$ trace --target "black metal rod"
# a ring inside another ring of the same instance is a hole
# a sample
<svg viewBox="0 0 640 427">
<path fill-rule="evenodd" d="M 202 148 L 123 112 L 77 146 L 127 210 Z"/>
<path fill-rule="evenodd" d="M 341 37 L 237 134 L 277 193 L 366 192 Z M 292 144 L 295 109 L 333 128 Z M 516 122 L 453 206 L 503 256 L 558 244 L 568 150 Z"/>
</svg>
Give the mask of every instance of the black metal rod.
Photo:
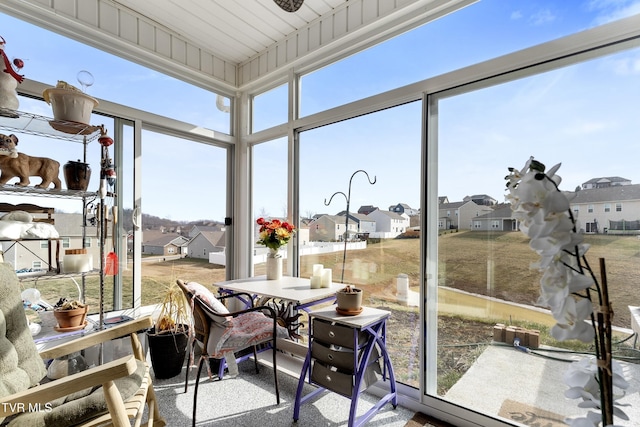
<svg viewBox="0 0 640 427">
<path fill-rule="evenodd" d="M 348 237 L 349 235 L 348 228 L 350 209 L 350 204 L 352 181 L 355 175 L 361 172 L 365 174 L 370 184 L 372 185 L 376 183 L 376 178 L 374 175 L 373 182 L 370 178 L 368 173 L 364 170 L 361 169 L 354 172 L 349 180 L 348 193 L 346 196 L 343 192 L 336 192 L 330 197 L 329 201 L 325 200 L 325 205 L 329 206 L 334 196 L 338 194 L 342 194 L 346 200 L 346 212 L 345 229 L 344 242 L 343 257 L 341 279 L 340 283 L 344 283 L 344 274 L 346 263 L 346 257 Z"/>
</svg>

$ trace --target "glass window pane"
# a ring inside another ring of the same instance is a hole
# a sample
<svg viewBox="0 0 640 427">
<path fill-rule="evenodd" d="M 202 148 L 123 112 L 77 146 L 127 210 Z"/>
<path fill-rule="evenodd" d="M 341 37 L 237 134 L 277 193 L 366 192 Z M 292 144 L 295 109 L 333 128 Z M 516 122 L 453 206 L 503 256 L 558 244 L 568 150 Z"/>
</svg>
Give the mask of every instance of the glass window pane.
<svg viewBox="0 0 640 427">
<path fill-rule="evenodd" d="M 59 79 L 82 89 L 77 77 L 81 70 L 89 71 L 94 76 L 94 83 L 86 89 L 86 94 L 120 104 L 201 126 L 228 134 L 230 133 L 230 113 L 219 106 L 223 104 L 228 106 L 228 99 L 221 103 L 215 93 L 142 66 L 105 52 L 3 14 L 0 14 L 0 26 L 5 29 L 2 35 L 7 42 L 5 50 L 10 57 L 24 58 L 25 65 L 21 72 L 26 78 L 55 86 Z"/>
<path fill-rule="evenodd" d="M 449 221 L 438 237 L 438 282 L 427 290 L 427 298 L 437 296 L 437 348 L 433 341 L 426 354 L 437 354 L 437 372 L 427 372 L 428 393 L 440 396 L 458 405 L 490 415 L 508 417 L 509 411 L 534 407 L 556 414 L 559 419 L 578 414 L 577 401 L 567 401 L 563 395 L 567 387 L 560 379 L 567 365 L 553 359 L 573 357 L 574 352 L 591 353 L 590 344 L 581 345 L 575 341 L 558 343 L 549 336 L 549 329 L 554 323 L 548 311 L 535 306 L 540 294 L 541 273 L 529 267 L 539 257 L 529 246 L 529 238 L 516 229 L 510 207 L 504 204 L 504 185 L 508 167 L 521 168 L 531 155 L 549 168 L 560 162 L 561 189 L 569 191 L 583 187 L 571 204 L 585 233 L 585 242 L 592 246 L 586 256 L 594 267 L 599 257 L 606 258 L 609 293 L 615 313 L 614 325 L 628 329 L 631 321 L 627 305 L 640 305 L 640 296 L 633 285 L 640 275 L 637 260 L 637 231 L 626 229 L 611 231 L 613 225 L 633 217 L 640 204 L 630 196 L 640 185 L 637 163 L 640 147 L 635 143 L 640 135 L 634 110 L 640 91 L 637 74 L 630 65 L 637 61 L 640 51 L 636 49 L 441 100 L 438 105 L 438 196 L 449 200 L 440 206 L 439 219 Z M 628 186 L 584 189 L 583 184 L 591 180 L 610 176 L 614 169 L 616 175 L 630 181 Z M 515 329 L 531 332 L 532 341 L 523 345 L 542 357 L 513 350 Z M 455 209 L 459 212 L 457 224 L 444 215 L 444 209 Z M 625 202 L 625 212 L 612 211 L 610 204 Z M 632 343 L 619 343 L 615 349 L 622 354 Z M 505 381 L 518 381 L 518 387 L 505 387 Z M 482 399 L 478 399 L 478 384 L 482 384 Z M 436 326 L 431 324 L 427 332 L 436 332 Z M 505 378 L 504 372 L 512 372 L 514 377 Z M 539 333 L 540 350 L 534 330 Z"/>
<path fill-rule="evenodd" d="M 253 207 L 254 241 L 258 240 L 258 227 L 256 222 L 258 218 L 288 220 L 287 213 L 287 175 L 288 153 L 287 138 L 279 138 L 253 147 Z M 266 274 L 266 257 L 268 250 L 264 245 L 254 244 L 253 250 L 254 260 L 254 275 L 261 275 Z M 283 260 L 283 273 L 291 276 L 292 270 L 288 261 L 288 245 L 280 249 Z"/>
<path fill-rule="evenodd" d="M 224 221 L 226 209 L 226 150 L 221 148 L 148 131 L 142 131 L 142 255 L 145 261 L 142 265 L 142 305 L 158 303 L 158 287 L 170 286 L 179 278 L 207 285 L 225 280 L 225 259 L 226 245 Z"/>
<path fill-rule="evenodd" d="M 331 269 L 334 287 L 341 283 L 354 285 L 363 288 L 365 305 L 392 311 L 387 332 L 387 343 L 398 381 L 417 387 L 419 383 L 419 299 L 420 245 L 419 240 L 421 104 L 416 102 L 312 130 L 300 133 L 300 221 L 308 233 L 308 241 L 300 243 L 300 277 L 311 277 L 314 263 Z M 347 222 L 347 199 L 349 203 L 349 218 Z"/>
<path fill-rule="evenodd" d="M 286 123 L 288 118 L 288 83 L 260 94 L 253 98 L 252 107 L 253 111 L 252 118 L 252 132 L 257 132 L 281 124 Z"/>
<path fill-rule="evenodd" d="M 532 2 L 515 2 L 508 0 L 482 0 L 464 8 L 335 63 L 303 76 L 301 85 L 302 101 L 300 113 L 303 117 L 317 112 L 412 83 L 571 34 L 638 12 L 630 2 L 589 2 L 547 0 Z"/>
</svg>

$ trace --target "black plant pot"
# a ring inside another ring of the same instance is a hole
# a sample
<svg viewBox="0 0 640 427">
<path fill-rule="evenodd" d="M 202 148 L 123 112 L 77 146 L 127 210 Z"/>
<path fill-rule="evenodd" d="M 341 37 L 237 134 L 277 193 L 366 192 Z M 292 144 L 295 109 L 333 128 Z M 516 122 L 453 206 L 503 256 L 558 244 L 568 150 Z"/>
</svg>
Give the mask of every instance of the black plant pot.
<svg viewBox="0 0 640 427">
<path fill-rule="evenodd" d="M 151 361 L 156 379 L 166 379 L 174 377 L 181 373 L 187 351 L 188 337 L 188 326 L 184 325 L 185 333 L 155 333 L 155 327 L 147 332 L 147 336 Z"/>
</svg>

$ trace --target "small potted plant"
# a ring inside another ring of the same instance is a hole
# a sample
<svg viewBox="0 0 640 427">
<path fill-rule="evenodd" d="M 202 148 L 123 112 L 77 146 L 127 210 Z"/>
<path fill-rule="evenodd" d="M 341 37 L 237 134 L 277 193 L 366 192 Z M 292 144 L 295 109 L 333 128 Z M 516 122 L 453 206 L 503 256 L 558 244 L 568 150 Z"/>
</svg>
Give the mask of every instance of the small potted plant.
<svg viewBox="0 0 640 427">
<path fill-rule="evenodd" d="M 66 298 L 62 298 L 53 306 L 53 314 L 59 325 L 55 329 L 59 331 L 66 331 L 83 328 L 86 326 L 86 318 L 88 310 L 88 305 L 78 300 L 69 300 Z"/>
<path fill-rule="evenodd" d="M 337 308 L 338 313 L 345 315 L 356 315 L 362 312 L 362 298 L 363 294 L 362 290 L 349 285 L 348 285 L 336 292 Z"/>
<path fill-rule="evenodd" d="M 147 332 L 151 361 L 155 376 L 161 379 L 172 378 L 181 372 L 187 350 L 190 313 L 187 301 L 181 289 L 173 283 L 165 293 L 162 301 L 159 306 L 159 314 L 153 328 Z"/>
</svg>

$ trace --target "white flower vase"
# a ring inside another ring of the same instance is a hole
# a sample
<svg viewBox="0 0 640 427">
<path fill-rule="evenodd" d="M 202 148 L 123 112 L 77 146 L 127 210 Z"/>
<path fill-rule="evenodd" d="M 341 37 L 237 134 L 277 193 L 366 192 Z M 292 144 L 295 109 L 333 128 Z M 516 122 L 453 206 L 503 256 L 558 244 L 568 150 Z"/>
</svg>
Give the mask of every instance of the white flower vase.
<svg viewBox="0 0 640 427">
<path fill-rule="evenodd" d="M 282 257 L 279 255 L 277 250 L 270 250 L 267 256 L 267 280 L 278 280 L 282 278 Z"/>
</svg>

